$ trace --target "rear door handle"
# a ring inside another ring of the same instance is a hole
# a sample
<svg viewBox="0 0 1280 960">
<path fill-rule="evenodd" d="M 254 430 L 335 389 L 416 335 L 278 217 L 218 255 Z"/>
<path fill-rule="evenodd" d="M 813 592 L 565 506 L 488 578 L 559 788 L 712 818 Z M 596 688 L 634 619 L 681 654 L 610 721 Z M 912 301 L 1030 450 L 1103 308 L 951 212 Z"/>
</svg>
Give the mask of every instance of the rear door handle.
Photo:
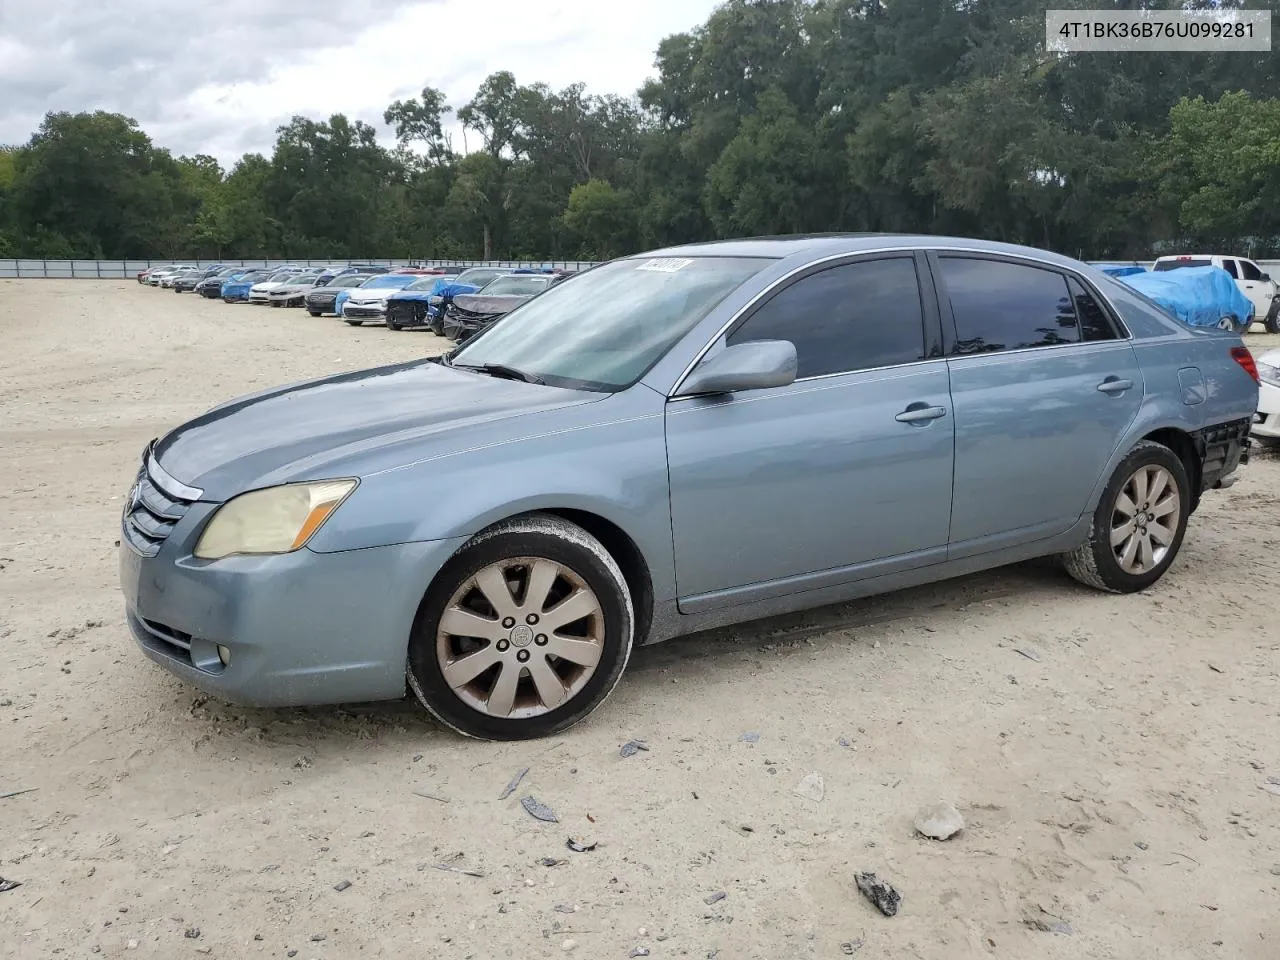
<svg viewBox="0 0 1280 960">
<path fill-rule="evenodd" d="M 930 406 L 920 403 L 914 403 L 894 418 L 898 421 L 905 423 L 916 423 L 930 421 L 946 416 L 946 408 L 939 406 Z"/>
<path fill-rule="evenodd" d="M 1109 377 L 1096 387 L 1101 392 L 1112 394 L 1120 394 L 1133 388 L 1133 381 L 1125 379 L 1120 379 L 1113 377 Z"/>
</svg>

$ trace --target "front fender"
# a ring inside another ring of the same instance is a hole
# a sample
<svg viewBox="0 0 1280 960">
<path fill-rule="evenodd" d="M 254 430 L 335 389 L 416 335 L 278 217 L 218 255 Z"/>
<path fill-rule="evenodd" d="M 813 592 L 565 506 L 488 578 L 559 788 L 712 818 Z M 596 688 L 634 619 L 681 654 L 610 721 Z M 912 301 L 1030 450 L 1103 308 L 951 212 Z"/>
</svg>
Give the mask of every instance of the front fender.
<svg viewBox="0 0 1280 960">
<path fill-rule="evenodd" d="M 485 445 L 369 475 L 307 546 L 316 551 L 329 552 L 469 536 L 502 519 L 535 510 L 577 510 L 605 518 L 630 536 L 648 565 L 656 600 L 674 597 L 674 565 L 662 399 L 654 394 L 636 414 L 593 424 L 586 419 L 594 412 L 580 407 L 566 413 L 566 425 L 551 433 Z"/>
</svg>

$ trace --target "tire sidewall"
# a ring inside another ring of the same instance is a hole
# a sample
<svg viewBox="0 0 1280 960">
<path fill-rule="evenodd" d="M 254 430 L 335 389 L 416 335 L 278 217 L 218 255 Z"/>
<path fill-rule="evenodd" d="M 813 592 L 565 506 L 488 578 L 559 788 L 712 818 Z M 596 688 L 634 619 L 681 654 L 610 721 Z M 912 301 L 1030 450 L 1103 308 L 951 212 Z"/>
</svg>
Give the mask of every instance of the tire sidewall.
<svg viewBox="0 0 1280 960">
<path fill-rule="evenodd" d="M 1159 580 L 1177 558 L 1188 526 L 1191 501 L 1190 483 L 1183 462 L 1169 448 L 1156 444 L 1146 444 L 1128 454 L 1116 468 L 1101 497 L 1094 517 L 1093 534 L 1093 551 L 1098 572 L 1107 586 L 1125 593 L 1140 591 Z M 1153 569 L 1141 575 L 1133 575 L 1123 570 L 1115 557 L 1110 544 L 1111 522 L 1117 497 L 1125 484 L 1141 466 L 1162 466 L 1169 472 L 1178 488 L 1180 516 L 1178 528 L 1165 558 Z"/>
<path fill-rule="evenodd" d="M 444 566 L 427 591 L 416 616 L 409 644 L 407 670 L 409 683 L 425 707 L 442 722 L 463 735 L 490 740 L 514 740 L 533 739 L 553 734 L 577 723 L 599 706 L 616 685 L 629 659 L 634 637 L 634 616 L 624 580 L 594 552 L 569 539 L 548 532 L 514 531 L 498 533 L 463 548 Z M 589 585 L 600 602 L 604 618 L 605 640 L 600 662 L 585 687 L 567 703 L 540 716 L 512 720 L 495 718 L 478 712 L 462 701 L 446 683 L 436 655 L 437 626 L 446 606 L 460 585 L 482 568 L 503 559 L 523 556 L 542 557 L 568 566 Z"/>
</svg>

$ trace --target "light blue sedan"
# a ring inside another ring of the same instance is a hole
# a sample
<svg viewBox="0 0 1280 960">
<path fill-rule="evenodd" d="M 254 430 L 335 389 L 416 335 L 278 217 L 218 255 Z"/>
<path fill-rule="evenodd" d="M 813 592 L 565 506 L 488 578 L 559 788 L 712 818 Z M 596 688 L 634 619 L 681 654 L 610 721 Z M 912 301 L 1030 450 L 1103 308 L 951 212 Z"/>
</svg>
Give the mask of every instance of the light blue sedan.
<svg viewBox="0 0 1280 960">
<path fill-rule="evenodd" d="M 490 739 L 533 738 L 566 729 L 599 706 L 619 680 L 634 646 L 712 627 L 828 604 L 1037 557 L 1057 556 L 1076 581 L 1118 594 L 1144 590 L 1170 569 L 1201 496 L 1236 479 L 1259 397 L 1256 367 L 1236 334 L 1188 328 L 1131 288 L 1078 261 L 1033 249 L 969 240 L 900 236 L 821 236 L 706 243 L 619 259 L 582 273 L 521 306 L 451 354 L 275 388 L 219 406 L 149 444 L 122 516 L 120 572 L 129 627 L 146 656 L 217 697 L 258 705 L 297 705 L 400 698 L 409 686 L 432 714 L 462 733 Z"/>
</svg>

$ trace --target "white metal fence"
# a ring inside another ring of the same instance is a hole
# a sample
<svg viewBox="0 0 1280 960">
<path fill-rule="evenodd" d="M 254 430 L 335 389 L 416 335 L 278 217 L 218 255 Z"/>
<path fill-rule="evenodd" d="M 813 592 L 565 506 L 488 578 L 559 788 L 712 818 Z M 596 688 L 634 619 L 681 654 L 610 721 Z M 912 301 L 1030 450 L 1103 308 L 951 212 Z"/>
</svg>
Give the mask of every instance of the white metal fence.
<svg viewBox="0 0 1280 960">
<path fill-rule="evenodd" d="M 259 260 L 247 259 L 201 260 L 55 260 L 30 259 L 0 259 L 0 279 L 134 279 L 138 273 L 154 265 L 166 265 L 172 263 L 188 263 L 198 267 L 219 265 L 258 268 L 291 265 L 303 265 L 321 268 L 345 261 L 331 260 Z M 390 267 L 476 266 L 488 265 L 506 267 L 584 269 L 594 264 L 582 261 L 481 261 L 459 260 L 392 260 L 378 259 L 371 261 Z"/>
<path fill-rule="evenodd" d="M 172 263 L 188 263 L 200 267 L 219 265 L 261 268 L 290 265 L 302 265 L 322 268 L 344 261 L 326 260 L 247 260 L 242 259 L 173 261 L 168 260 L 73 260 L 0 259 L 0 279 L 134 279 L 138 273 L 154 265 L 166 265 Z M 589 261 L 433 260 L 429 259 L 407 260 L 380 260 L 373 261 L 390 267 L 485 266 L 520 268 L 555 268 L 573 270 L 586 269 L 596 264 Z M 1256 260 L 1260 267 L 1280 280 L 1280 260 Z M 1150 268 L 1152 261 L 1107 261 L 1122 263 L 1135 263 Z"/>
</svg>

